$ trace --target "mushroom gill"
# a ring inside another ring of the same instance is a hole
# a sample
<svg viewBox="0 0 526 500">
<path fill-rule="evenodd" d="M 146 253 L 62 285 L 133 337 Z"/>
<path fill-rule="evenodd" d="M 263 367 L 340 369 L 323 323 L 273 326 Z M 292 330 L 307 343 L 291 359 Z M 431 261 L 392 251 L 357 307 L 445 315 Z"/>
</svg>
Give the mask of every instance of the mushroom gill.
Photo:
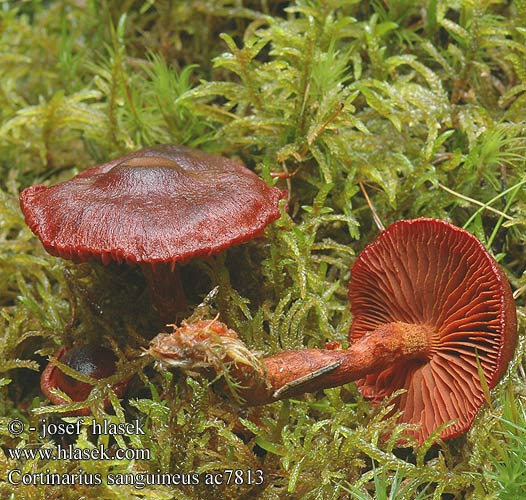
<svg viewBox="0 0 526 500">
<path fill-rule="evenodd" d="M 485 398 L 479 374 L 479 365 L 489 387 L 493 388 L 503 374 L 513 354 L 516 343 L 516 314 L 510 287 L 500 268 L 477 239 L 465 231 L 442 221 L 422 218 L 393 224 L 362 252 L 353 266 L 349 291 L 353 321 L 350 330 L 350 341 L 356 342 L 369 332 L 389 322 L 402 322 L 426 326 L 430 332 L 430 350 L 425 358 L 391 366 L 356 381 L 363 395 L 377 401 L 399 389 L 406 389 L 398 404 L 403 411 L 401 421 L 422 424 L 420 438 L 428 435 L 444 422 L 456 421 L 440 435 L 446 440 L 468 429 Z"/>
<path fill-rule="evenodd" d="M 260 370 L 244 364 L 233 369 L 243 388 L 242 393 L 248 405 L 262 404 L 355 381 L 364 395 L 376 402 L 400 389 L 406 389 L 395 401 L 403 422 L 420 424 L 414 435 L 420 443 L 443 424 L 450 424 L 440 434 L 445 440 L 467 430 L 485 399 L 483 384 L 479 375 L 479 367 L 488 385 L 491 389 L 503 375 L 512 356 L 517 342 L 517 327 L 515 306 L 509 284 L 496 262 L 475 237 L 466 231 L 439 220 L 421 218 L 394 223 L 360 254 L 352 268 L 349 295 L 353 320 L 350 330 L 350 346 L 346 349 L 300 349 L 284 351 L 262 359 Z M 154 347 L 158 358 L 167 357 L 161 342 Z"/>
</svg>

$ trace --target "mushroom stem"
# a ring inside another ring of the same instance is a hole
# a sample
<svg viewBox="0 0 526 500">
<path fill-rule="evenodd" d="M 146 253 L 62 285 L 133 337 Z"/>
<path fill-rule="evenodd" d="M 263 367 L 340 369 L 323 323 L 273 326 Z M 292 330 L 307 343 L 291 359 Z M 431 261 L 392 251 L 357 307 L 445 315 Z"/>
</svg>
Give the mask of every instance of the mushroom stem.
<svg viewBox="0 0 526 500">
<path fill-rule="evenodd" d="M 267 377 L 261 377 L 246 365 L 237 368 L 235 374 L 243 387 L 241 394 L 248 405 L 259 405 L 305 393 L 338 386 L 362 378 L 366 375 L 380 371 L 398 361 L 426 359 L 430 353 L 433 331 L 431 327 L 399 322 L 394 322 L 381 325 L 345 350 L 304 349 L 285 351 L 261 360 Z"/>
<path fill-rule="evenodd" d="M 157 263 L 153 265 L 149 264 L 145 264 L 141 266 L 147 285 L 153 307 L 162 322 L 166 324 L 175 322 L 177 313 L 185 310 L 187 305 L 185 293 L 181 281 L 179 271 L 177 266 L 172 268 L 167 264 L 161 264 Z"/>
</svg>

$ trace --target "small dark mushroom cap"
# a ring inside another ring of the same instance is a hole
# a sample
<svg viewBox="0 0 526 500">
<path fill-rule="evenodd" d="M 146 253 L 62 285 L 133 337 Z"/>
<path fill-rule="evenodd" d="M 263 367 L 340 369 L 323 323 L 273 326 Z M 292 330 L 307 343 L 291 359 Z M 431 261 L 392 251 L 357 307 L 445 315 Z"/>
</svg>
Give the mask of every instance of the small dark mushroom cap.
<svg viewBox="0 0 526 500">
<path fill-rule="evenodd" d="M 115 373 L 116 369 L 117 358 L 112 350 L 102 346 L 87 345 L 71 348 L 61 348 L 55 355 L 56 359 L 81 374 L 97 380 L 109 377 Z M 50 361 L 42 373 L 40 381 L 41 390 L 53 404 L 59 405 L 68 403 L 63 398 L 51 392 L 51 389 L 59 389 L 70 397 L 73 402 L 84 401 L 89 395 L 94 386 L 75 379 L 64 373 Z M 128 386 L 128 380 L 124 380 L 112 387 L 118 397 L 122 397 Z M 91 413 L 90 407 L 86 407 L 69 413 L 76 416 L 87 415 Z M 109 407 L 111 403 L 106 398 L 104 406 Z"/>
<path fill-rule="evenodd" d="M 107 263 L 111 261 L 134 263 L 171 263 L 185 261 L 198 256 L 204 257 L 262 234 L 266 226 L 281 215 L 277 203 L 286 196 L 286 191 L 267 186 L 258 176 L 237 162 L 183 146 L 165 145 L 145 149 L 87 170 L 70 180 L 51 187 L 39 185 L 29 187 L 21 193 L 20 202 L 27 224 L 40 239 L 48 253 L 78 262 L 94 259 Z"/>
<path fill-rule="evenodd" d="M 349 291 L 353 321 L 350 331 L 350 341 L 355 341 L 383 324 L 401 322 L 426 326 L 430 331 L 430 352 L 420 359 L 393 365 L 378 373 L 369 375 L 357 382 L 365 397 L 379 400 L 399 389 L 407 390 L 398 400 L 402 422 L 422 424 L 417 437 L 421 442 L 441 424 L 453 420 L 455 425 L 447 427 L 440 435 L 445 440 L 468 430 L 485 398 L 478 371 L 479 363 L 489 388 L 493 387 L 503 375 L 514 352 L 517 340 L 516 309 L 508 281 L 494 260 L 476 238 L 465 231 L 441 220 L 421 219 L 395 222 L 359 255 L 352 269 Z"/>
</svg>

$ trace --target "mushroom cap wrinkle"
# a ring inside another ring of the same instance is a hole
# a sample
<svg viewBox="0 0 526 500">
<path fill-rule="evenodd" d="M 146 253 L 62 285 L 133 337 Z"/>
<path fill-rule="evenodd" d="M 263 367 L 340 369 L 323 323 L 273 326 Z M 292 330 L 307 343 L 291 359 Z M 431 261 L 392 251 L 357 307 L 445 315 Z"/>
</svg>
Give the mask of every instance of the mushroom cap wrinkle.
<svg viewBox="0 0 526 500">
<path fill-rule="evenodd" d="M 443 423 L 454 421 L 441 432 L 441 438 L 447 439 L 467 431 L 486 398 L 479 374 L 479 366 L 489 387 L 494 387 L 505 371 L 513 355 L 517 341 L 516 310 L 509 283 L 496 262 L 477 239 L 466 231 L 440 220 L 422 218 L 395 222 L 359 255 L 352 269 L 349 290 L 353 320 L 350 330 L 350 341 L 354 342 L 384 324 L 398 322 L 421 325 L 428 331 L 429 350 L 419 358 L 395 364 L 356 381 L 363 395 L 376 401 L 400 389 L 406 390 L 398 399 L 402 422 L 422 424 L 417 436 L 421 442 Z"/>
<path fill-rule="evenodd" d="M 28 225 L 39 238 L 49 253 L 78 262 L 94 259 L 107 263 L 113 260 L 131 264 L 183 262 L 196 257 L 206 257 L 232 245 L 244 242 L 263 233 L 266 226 L 280 215 L 278 201 L 286 197 L 286 191 L 266 185 L 259 177 L 238 162 L 183 146 L 163 145 L 145 149 L 84 171 L 70 180 L 50 187 L 39 185 L 29 187 L 21 193 L 20 202 Z"/>
</svg>

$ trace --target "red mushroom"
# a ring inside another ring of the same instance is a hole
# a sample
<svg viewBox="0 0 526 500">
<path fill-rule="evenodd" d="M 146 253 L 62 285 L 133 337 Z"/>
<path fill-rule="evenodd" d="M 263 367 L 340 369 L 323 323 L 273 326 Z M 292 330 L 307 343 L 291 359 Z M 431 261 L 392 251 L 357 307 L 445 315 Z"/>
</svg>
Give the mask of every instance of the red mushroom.
<svg viewBox="0 0 526 500">
<path fill-rule="evenodd" d="M 364 395 L 377 401 L 400 389 L 406 390 L 395 402 L 402 414 L 401 421 L 421 425 L 415 436 L 420 443 L 444 423 L 454 421 L 439 434 L 443 440 L 467 431 L 485 399 L 483 385 L 479 375 L 479 367 L 489 388 L 493 388 L 504 373 L 513 355 L 517 340 L 516 310 L 509 283 L 495 261 L 476 238 L 469 233 L 443 221 L 422 218 L 394 223 L 360 254 L 352 268 L 349 295 L 353 320 L 350 332 L 351 346 L 345 350 L 302 349 L 283 352 L 263 359 L 261 374 L 245 366 L 238 367 L 236 374 L 244 387 L 243 396 L 249 404 L 265 404 L 279 399 L 355 381 Z M 263 384 L 261 375 L 264 371 L 267 375 Z"/>
<path fill-rule="evenodd" d="M 53 255 L 79 262 L 95 259 L 107 264 L 111 261 L 140 265 L 148 283 L 154 307 L 164 321 L 173 320 L 176 312 L 184 308 L 185 299 L 176 268 L 176 263 L 207 256 L 260 235 L 268 224 L 279 217 L 278 201 L 286 197 L 286 191 L 268 186 L 252 172 L 237 162 L 183 146 L 163 145 L 144 149 L 85 171 L 70 180 L 54 186 L 34 185 L 21 192 L 20 201 L 27 224 L 39 238 L 48 252 Z"/>
<path fill-rule="evenodd" d="M 517 327 L 516 310 L 510 286 L 502 271 L 480 242 L 468 232 L 442 221 L 430 219 L 396 222 L 361 254 L 353 266 L 349 295 L 354 319 L 350 331 L 350 341 L 357 343 L 378 331 L 414 330 L 412 336 L 427 346 L 407 362 L 387 367 L 358 381 L 358 387 L 365 396 L 377 401 L 398 389 L 406 389 L 397 402 L 404 422 L 422 424 L 417 436 L 421 442 L 444 422 L 455 421 L 441 433 L 442 439 L 453 438 L 469 429 L 479 409 L 486 402 L 479 369 L 491 390 L 504 374 L 513 355 L 517 341 Z"/>
<path fill-rule="evenodd" d="M 114 374 L 116 370 L 117 357 L 111 350 L 101 346 L 87 345 L 70 349 L 62 348 L 56 353 L 55 358 L 63 364 L 71 368 L 80 374 L 98 380 L 107 378 Z M 77 380 L 62 372 L 58 366 L 50 362 L 42 373 L 40 381 L 41 389 L 51 402 L 57 405 L 68 403 L 65 399 L 52 392 L 52 389 L 58 389 L 70 397 L 73 402 L 84 401 L 93 389 L 93 385 Z M 128 379 L 116 385 L 112 388 L 118 397 L 122 396 L 126 390 L 128 383 Z M 78 416 L 91 414 L 91 408 L 87 407 L 72 412 L 69 414 Z M 109 408 L 109 400 L 105 399 L 105 406 Z"/>
</svg>

